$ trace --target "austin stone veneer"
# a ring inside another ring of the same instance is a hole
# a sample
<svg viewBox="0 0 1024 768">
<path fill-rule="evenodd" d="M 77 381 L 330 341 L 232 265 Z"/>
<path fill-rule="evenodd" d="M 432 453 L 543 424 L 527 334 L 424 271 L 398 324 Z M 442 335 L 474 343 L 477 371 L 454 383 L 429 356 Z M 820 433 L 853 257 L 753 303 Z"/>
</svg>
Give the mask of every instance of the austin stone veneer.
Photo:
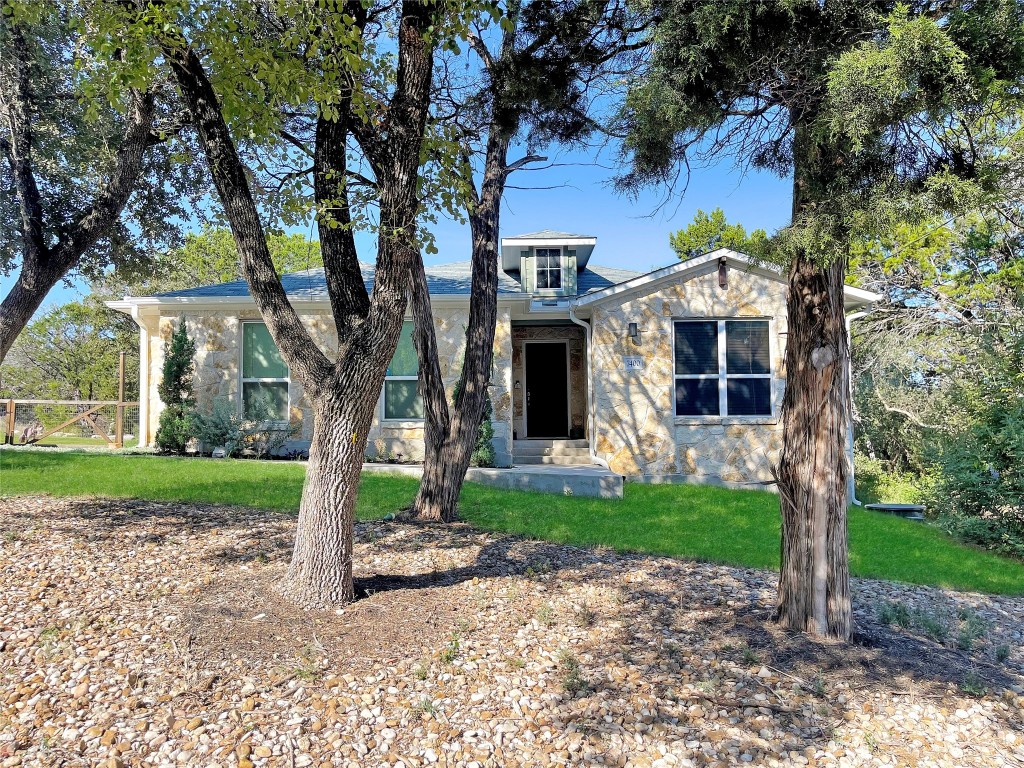
<svg viewBox="0 0 1024 768">
<path fill-rule="evenodd" d="M 627 475 L 685 476 L 694 480 L 757 485 L 771 482 L 771 466 L 777 462 L 783 436 L 778 418 L 784 386 L 783 360 L 786 329 L 786 290 L 780 281 L 731 268 L 726 289 L 719 286 L 717 264 L 712 264 L 684 282 L 669 282 L 653 292 L 628 292 L 596 304 L 592 316 L 593 379 L 596 453 L 617 473 Z M 736 318 L 769 318 L 772 344 L 773 385 L 771 417 L 676 417 L 674 407 L 673 321 L 677 319 L 723 319 Z M 643 357 L 643 370 L 625 370 L 624 357 Z M 640 337 L 638 346 L 627 336 L 629 322 L 638 323 Z"/>
<path fill-rule="evenodd" d="M 164 347 L 180 317 L 184 317 L 189 335 L 195 342 L 195 390 L 198 410 L 208 412 L 218 398 L 225 398 L 235 405 L 240 403 L 241 326 L 246 321 L 262 321 L 259 313 L 254 309 L 233 312 L 187 310 L 183 313 L 166 313 L 145 323 L 149 334 L 149 401 L 155 405 L 148 416 L 150 440 L 156 434 L 161 406 L 157 390 L 164 362 Z M 512 353 L 510 316 L 507 308 L 499 308 L 494 350 L 494 363 L 490 391 L 493 406 L 494 442 L 499 467 L 511 465 L 512 406 L 511 383 Z M 468 318 L 468 307 L 449 308 L 438 302 L 433 308 L 440 366 L 450 400 L 461 369 Z M 390 454 L 402 454 L 404 459 L 418 461 L 423 459 L 423 421 L 386 421 L 379 401 L 368 439 L 368 451 L 373 457 L 377 438 L 383 439 Z M 312 433 L 312 410 L 301 383 L 293 377 L 289 385 L 289 405 L 291 420 L 299 425 L 293 447 L 307 447 Z M 301 317 L 312 338 L 332 360 L 337 355 L 337 337 L 329 311 L 301 312 Z"/>
</svg>

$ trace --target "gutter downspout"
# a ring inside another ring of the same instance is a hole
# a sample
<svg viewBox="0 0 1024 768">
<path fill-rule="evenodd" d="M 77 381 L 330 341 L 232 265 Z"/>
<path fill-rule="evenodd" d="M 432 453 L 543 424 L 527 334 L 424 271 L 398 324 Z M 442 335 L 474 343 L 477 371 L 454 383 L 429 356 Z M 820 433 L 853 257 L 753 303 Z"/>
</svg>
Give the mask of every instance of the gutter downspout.
<svg viewBox="0 0 1024 768">
<path fill-rule="evenodd" d="M 568 302 L 568 316 L 572 322 L 584 328 L 585 332 L 587 369 L 587 411 L 588 415 L 587 432 L 589 457 L 593 463 L 607 470 L 611 471 L 607 461 L 597 456 L 595 446 L 596 437 L 595 430 L 593 380 L 592 325 L 575 316 L 575 300 L 571 298 Z"/>
<path fill-rule="evenodd" d="M 853 505 L 860 507 L 864 504 L 856 497 L 854 460 L 854 430 L 852 410 L 853 406 L 853 384 L 852 375 L 848 381 L 848 395 L 850 406 L 847 435 L 848 453 L 848 497 Z M 852 334 L 851 330 L 852 322 L 870 314 L 871 308 L 846 315 L 845 323 L 848 345 L 852 355 Z"/>
<path fill-rule="evenodd" d="M 139 381 L 139 417 L 137 445 L 141 447 L 150 447 L 149 420 L 150 358 L 150 344 L 149 331 L 142 319 L 139 305 L 132 305 L 131 310 L 131 316 L 139 328 L 139 358 L 140 362 Z"/>
</svg>

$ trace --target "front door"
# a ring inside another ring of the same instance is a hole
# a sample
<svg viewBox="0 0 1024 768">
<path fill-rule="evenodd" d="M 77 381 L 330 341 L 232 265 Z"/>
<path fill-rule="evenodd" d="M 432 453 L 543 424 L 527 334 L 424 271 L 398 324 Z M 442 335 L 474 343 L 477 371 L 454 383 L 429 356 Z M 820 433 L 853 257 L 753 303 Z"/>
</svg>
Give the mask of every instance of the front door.
<svg viewBox="0 0 1024 768">
<path fill-rule="evenodd" d="M 526 438 L 568 438 L 569 405 L 568 400 L 568 345 L 563 342 L 525 342 L 524 351 L 525 356 L 526 426 Z"/>
</svg>

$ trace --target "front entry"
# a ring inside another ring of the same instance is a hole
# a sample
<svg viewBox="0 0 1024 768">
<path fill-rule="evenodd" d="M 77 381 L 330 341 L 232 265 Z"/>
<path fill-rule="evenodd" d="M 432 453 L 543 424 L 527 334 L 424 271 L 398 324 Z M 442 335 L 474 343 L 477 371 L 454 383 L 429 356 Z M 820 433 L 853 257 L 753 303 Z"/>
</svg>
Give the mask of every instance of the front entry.
<svg viewBox="0 0 1024 768">
<path fill-rule="evenodd" d="M 524 345 L 525 369 L 526 438 L 566 438 L 569 434 L 568 366 L 568 345 L 562 341 L 526 341 Z"/>
</svg>

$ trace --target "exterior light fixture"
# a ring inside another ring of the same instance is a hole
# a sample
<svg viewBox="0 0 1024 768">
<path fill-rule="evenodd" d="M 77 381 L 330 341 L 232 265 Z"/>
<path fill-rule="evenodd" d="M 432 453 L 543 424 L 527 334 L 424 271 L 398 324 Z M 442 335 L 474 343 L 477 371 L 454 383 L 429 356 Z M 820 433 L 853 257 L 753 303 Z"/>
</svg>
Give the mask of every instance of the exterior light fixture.
<svg viewBox="0 0 1024 768">
<path fill-rule="evenodd" d="M 639 346 L 640 344 L 640 334 L 637 322 L 630 322 L 628 325 L 628 337 L 632 340 L 633 344 Z"/>
</svg>

